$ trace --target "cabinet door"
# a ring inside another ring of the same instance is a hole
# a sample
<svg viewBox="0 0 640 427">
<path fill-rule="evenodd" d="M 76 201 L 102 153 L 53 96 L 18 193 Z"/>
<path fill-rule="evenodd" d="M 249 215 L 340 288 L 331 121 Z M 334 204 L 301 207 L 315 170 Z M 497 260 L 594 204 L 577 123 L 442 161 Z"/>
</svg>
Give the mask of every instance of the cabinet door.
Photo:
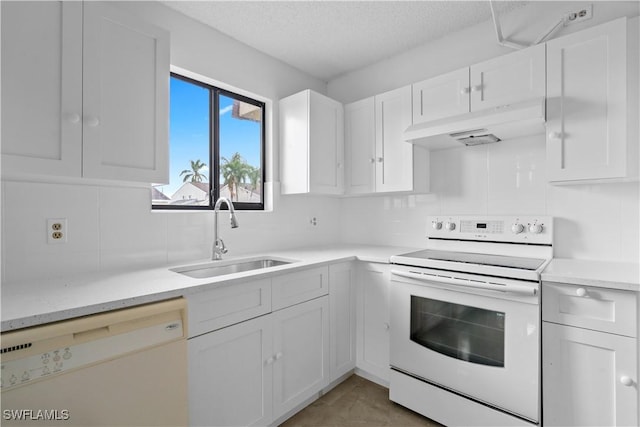
<svg viewBox="0 0 640 427">
<path fill-rule="evenodd" d="M 403 134 L 412 121 L 412 103 L 411 86 L 407 86 L 375 96 L 376 132 L 376 192 L 409 191 L 413 190 L 413 145 L 404 141 Z"/>
<path fill-rule="evenodd" d="M 83 129 L 83 175 L 87 177 L 125 180 L 156 183 L 168 183 L 168 99 L 169 77 L 169 37 L 166 31 L 141 21 L 137 18 L 105 2 L 85 2 L 84 6 L 83 91 L 84 122 Z"/>
<path fill-rule="evenodd" d="M 274 328 L 274 355 L 273 372 L 274 378 L 273 391 L 274 414 L 276 418 L 291 410 L 324 388 L 328 382 L 329 374 L 329 328 L 328 297 L 324 296 L 277 312 L 272 313 Z"/>
<path fill-rule="evenodd" d="M 336 380 L 350 371 L 355 367 L 356 359 L 356 308 L 355 297 L 356 297 L 354 276 L 352 262 L 329 266 L 329 299 L 330 321 L 330 382 Z"/>
<path fill-rule="evenodd" d="M 373 96 L 344 106 L 345 139 L 346 177 L 346 193 L 351 194 L 360 194 L 373 193 L 375 189 L 375 105 Z"/>
<path fill-rule="evenodd" d="M 470 71 L 471 111 L 476 111 L 521 101 L 545 97 L 545 79 L 546 75 L 545 62 L 545 45 L 541 44 L 471 66 Z"/>
<path fill-rule="evenodd" d="M 191 339 L 189 341 L 189 410 L 190 424 L 197 426 L 232 426 L 269 425 L 272 419 L 272 343 L 273 337 L 270 315 L 255 319 Z"/>
<path fill-rule="evenodd" d="M 413 107 L 413 124 L 431 121 L 466 113 L 470 111 L 469 67 L 465 68 L 432 78 L 412 85 Z"/>
<path fill-rule="evenodd" d="M 309 130 L 309 184 L 311 193 L 326 194 L 342 194 L 344 190 L 344 129 L 343 122 L 344 118 L 342 104 L 310 90 Z"/>
<path fill-rule="evenodd" d="M 390 274 L 388 265 L 367 263 L 361 265 L 358 273 L 357 288 L 357 367 L 381 380 L 387 384 L 389 380 L 389 332 L 390 327 L 389 310 L 389 300 Z"/>
<path fill-rule="evenodd" d="M 547 42 L 548 79 L 547 96 L 547 175 L 550 181 L 564 181 L 624 177 L 626 173 L 626 146 L 627 142 L 626 123 L 627 100 L 626 93 L 626 27 L 626 19 L 624 18 Z"/>
<path fill-rule="evenodd" d="M 549 426 L 624 426 L 638 425 L 638 383 L 636 361 L 636 339 L 601 332 L 543 322 L 543 424 Z"/>
<path fill-rule="evenodd" d="M 1 28 L 2 32 L 2 109 L 2 174 L 32 174 L 81 176 L 82 109 L 82 2 L 1 2 L 2 14 Z"/>
</svg>

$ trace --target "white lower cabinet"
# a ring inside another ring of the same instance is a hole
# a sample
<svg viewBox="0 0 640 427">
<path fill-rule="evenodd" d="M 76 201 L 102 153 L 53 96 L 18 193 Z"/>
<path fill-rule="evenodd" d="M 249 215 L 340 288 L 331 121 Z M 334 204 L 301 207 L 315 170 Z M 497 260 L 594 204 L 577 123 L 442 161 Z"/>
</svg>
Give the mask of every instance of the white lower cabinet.
<svg viewBox="0 0 640 427">
<path fill-rule="evenodd" d="M 267 357 L 266 363 L 273 363 L 273 406 L 275 418 L 287 413 L 325 387 L 328 383 L 329 359 L 329 320 L 328 297 L 324 296 L 271 314 L 274 331 L 274 338 L 273 361 Z"/>
<path fill-rule="evenodd" d="M 370 379 L 374 380 L 383 384 L 388 384 L 390 371 L 389 364 L 389 333 L 390 325 L 389 312 L 390 266 L 386 264 L 364 263 L 359 266 L 357 285 L 357 361 L 356 365 L 359 370 L 371 375 Z"/>
<path fill-rule="evenodd" d="M 190 424 L 196 426 L 237 426 L 268 425 L 291 413 L 327 386 L 330 379 L 330 356 L 329 267 L 325 266 L 298 271 L 270 278 L 232 284 L 189 295 L 189 318 L 191 323 L 189 345 L 189 404 Z M 349 271 L 341 263 L 333 270 L 337 288 L 342 288 L 344 279 L 349 277 Z"/>
<path fill-rule="evenodd" d="M 329 266 L 329 304 L 330 326 L 330 382 L 333 382 L 354 369 L 356 364 L 356 296 L 353 263 L 342 263 Z"/>
<path fill-rule="evenodd" d="M 324 388 L 328 382 L 329 360 L 329 330 L 328 297 L 324 296 L 280 311 L 199 336 L 189 340 L 189 378 L 190 424 L 196 426 L 234 426 L 267 425 L 305 401 Z"/>
<path fill-rule="evenodd" d="M 638 426 L 638 389 L 636 363 L 636 339 L 608 333 L 544 322 L 543 327 L 543 425 L 548 426 Z"/>
<path fill-rule="evenodd" d="M 543 282 L 542 293 L 542 368 L 543 426 L 637 426 L 639 421 L 638 364 L 638 343 L 637 339 L 638 323 L 638 297 L 635 292 L 561 283 Z"/>
<path fill-rule="evenodd" d="M 273 417 L 272 393 L 273 375 L 273 364 L 265 362 L 273 357 L 273 324 L 269 315 L 267 315 L 194 338 L 189 340 L 189 408 L 190 426 L 237 426 L 268 425 Z"/>
</svg>

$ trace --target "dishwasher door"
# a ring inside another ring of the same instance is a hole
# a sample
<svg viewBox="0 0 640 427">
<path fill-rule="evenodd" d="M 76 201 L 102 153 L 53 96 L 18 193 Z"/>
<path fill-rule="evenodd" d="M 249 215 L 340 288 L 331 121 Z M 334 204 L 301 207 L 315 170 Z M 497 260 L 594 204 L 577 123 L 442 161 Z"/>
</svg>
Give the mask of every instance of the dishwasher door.
<svg viewBox="0 0 640 427">
<path fill-rule="evenodd" d="M 188 424 L 187 380 L 186 301 L 182 298 L 93 315 L 2 334 L 1 391 L 2 425 L 127 426 L 183 426 Z"/>
</svg>

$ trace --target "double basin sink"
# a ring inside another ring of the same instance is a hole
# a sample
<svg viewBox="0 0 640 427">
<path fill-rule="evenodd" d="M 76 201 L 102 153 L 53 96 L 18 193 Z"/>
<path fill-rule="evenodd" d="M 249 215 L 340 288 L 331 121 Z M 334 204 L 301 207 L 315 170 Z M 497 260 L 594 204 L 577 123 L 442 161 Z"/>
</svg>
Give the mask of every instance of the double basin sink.
<svg viewBox="0 0 640 427">
<path fill-rule="evenodd" d="M 199 279 L 222 276 L 235 273 L 264 269 L 284 265 L 290 264 L 297 261 L 283 259 L 272 257 L 262 257 L 258 258 L 252 258 L 224 261 L 214 261 L 209 263 L 182 267 L 174 268 L 169 270 L 190 277 Z"/>
</svg>

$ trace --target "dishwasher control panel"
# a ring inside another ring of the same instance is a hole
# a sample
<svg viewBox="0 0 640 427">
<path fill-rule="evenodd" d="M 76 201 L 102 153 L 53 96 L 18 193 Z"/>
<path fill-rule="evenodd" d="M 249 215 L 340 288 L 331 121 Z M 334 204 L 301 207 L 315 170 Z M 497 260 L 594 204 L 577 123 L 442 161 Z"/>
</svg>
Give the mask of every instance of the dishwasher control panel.
<svg viewBox="0 0 640 427">
<path fill-rule="evenodd" d="M 90 336 L 85 333 L 69 334 L 71 341 L 79 344 L 61 347 L 43 351 L 44 342 L 40 343 L 36 342 L 8 348 L 3 348 L 3 359 L 1 365 L 1 388 L 3 392 L 9 389 L 47 378 L 74 369 L 80 369 L 104 361 L 120 357 L 151 347 L 184 338 L 184 328 L 181 320 L 176 319 L 122 333 L 111 332 L 107 327 L 90 331 Z"/>
<path fill-rule="evenodd" d="M 2 390 L 26 383 L 32 380 L 46 377 L 76 367 L 78 358 L 73 359 L 77 349 L 73 347 L 65 347 L 38 354 L 2 363 L 1 368 L 1 386 Z"/>
</svg>

